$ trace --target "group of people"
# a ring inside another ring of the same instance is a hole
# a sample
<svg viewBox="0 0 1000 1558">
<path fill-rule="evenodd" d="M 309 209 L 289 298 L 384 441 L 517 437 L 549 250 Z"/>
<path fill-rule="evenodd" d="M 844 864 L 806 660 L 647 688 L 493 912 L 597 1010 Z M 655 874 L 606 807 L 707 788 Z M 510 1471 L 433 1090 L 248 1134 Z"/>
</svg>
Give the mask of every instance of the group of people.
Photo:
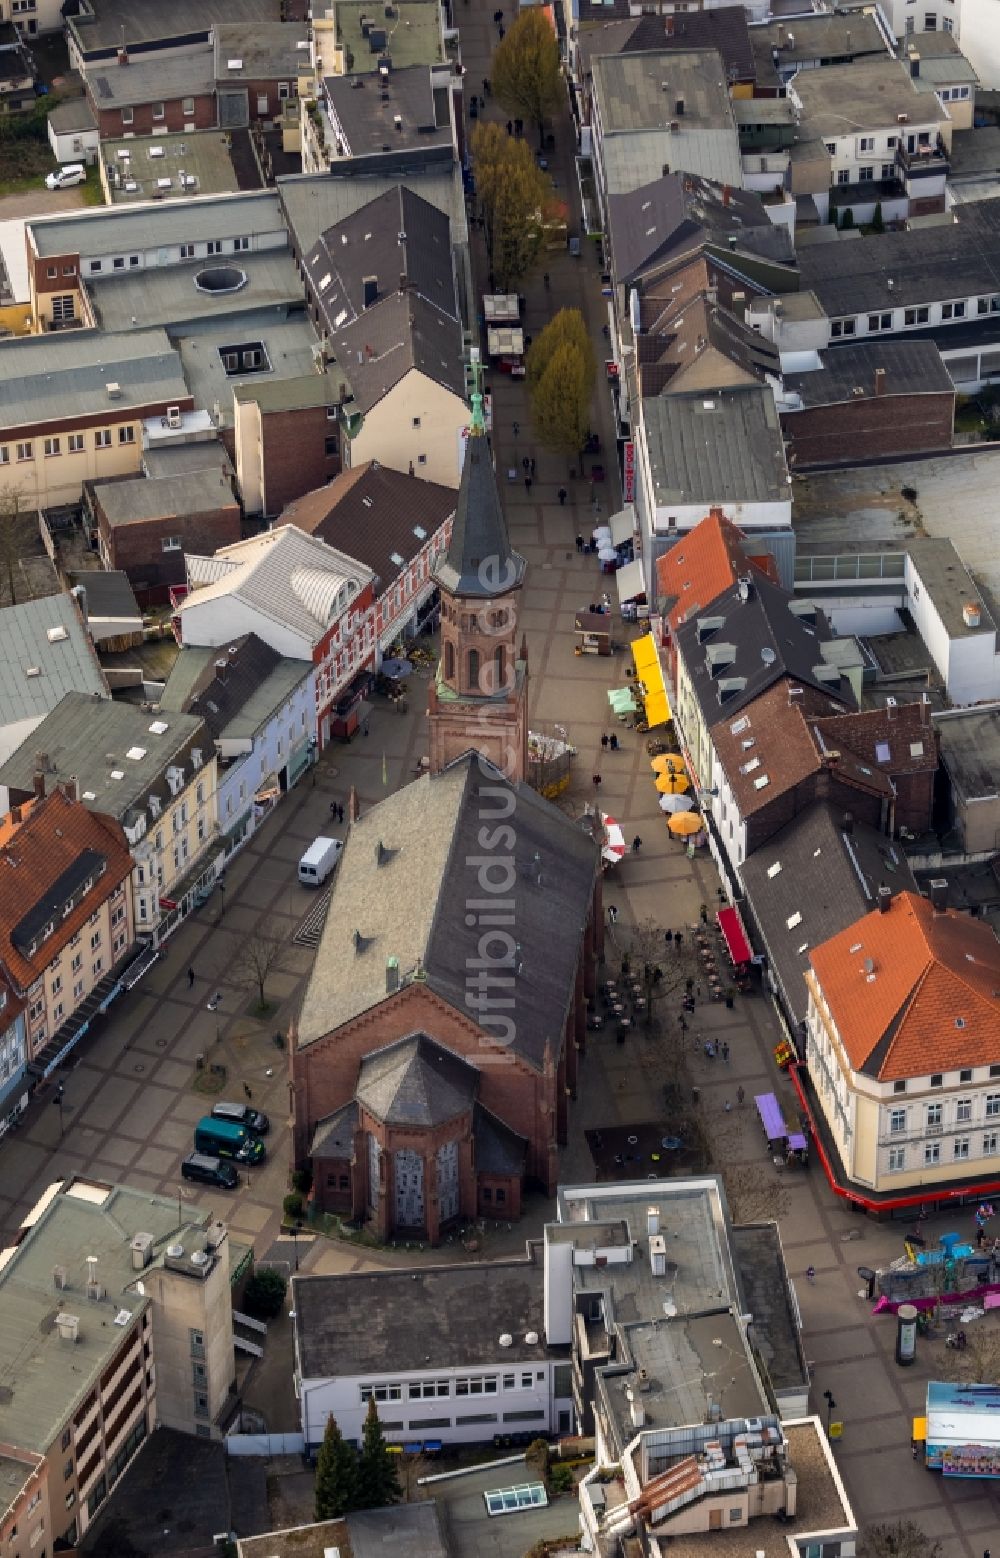
<svg viewBox="0 0 1000 1558">
<path fill-rule="evenodd" d="M 330 815 L 332 820 L 337 823 L 343 824 L 345 819 L 344 805 L 333 800 L 330 804 Z"/>
<path fill-rule="evenodd" d="M 601 739 L 601 745 L 603 750 L 607 750 L 616 751 L 620 750 L 620 744 L 617 735 L 613 733 L 611 734 L 603 733 Z"/>
</svg>

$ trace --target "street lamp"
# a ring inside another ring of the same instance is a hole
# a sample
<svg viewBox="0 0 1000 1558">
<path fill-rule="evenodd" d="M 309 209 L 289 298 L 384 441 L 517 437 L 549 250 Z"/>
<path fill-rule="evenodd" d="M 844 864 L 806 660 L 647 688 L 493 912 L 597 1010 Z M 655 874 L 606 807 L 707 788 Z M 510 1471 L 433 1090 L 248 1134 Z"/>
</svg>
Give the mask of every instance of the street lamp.
<svg viewBox="0 0 1000 1558">
<path fill-rule="evenodd" d="M 836 1407 L 836 1402 L 830 1390 L 824 1390 L 823 1395 L 827 1408 L 827 1431 L 829 1439 L 832 1422 L 832 1414 Z"/>
<path fill-rule="evenodd" d="M 64 1095 L 65 1085 L 61 1080 L 58 1086 L 53 1102 L 59 1108 L 60 1130 L 60 1140 L 62 1140 L 64 1135 Z"/>
<path fill-rule="evenodd" d="M 300 1222 L 297 1220 L 292 1223 L 291 1234 L 293 1242 L 294 1258 L 294 1267 L 296 1274 L 299 1270 L 299 1260 L 297 1246 L 297 1238 L 301 1226 Z"/>
<path fill-rule="evenodd" d="M 216 1019 L 216 1045 L 220 1040 L 221 1020 L 219 1012 L 223 996 L 221 991 L 217 991 L 213 997 L 207 1004 L 207 1009 L 211 1012 L 215 1013 Z"/>
<path fill-rule="evenodd" d="M 225 900 L 224 896 L 225 892 L 225 875 L 222 871 L 217 878 L 220 891 L 220 909 L 217 917 L 216 924 L 221 923 L 224 913 Z"/>
</svg>

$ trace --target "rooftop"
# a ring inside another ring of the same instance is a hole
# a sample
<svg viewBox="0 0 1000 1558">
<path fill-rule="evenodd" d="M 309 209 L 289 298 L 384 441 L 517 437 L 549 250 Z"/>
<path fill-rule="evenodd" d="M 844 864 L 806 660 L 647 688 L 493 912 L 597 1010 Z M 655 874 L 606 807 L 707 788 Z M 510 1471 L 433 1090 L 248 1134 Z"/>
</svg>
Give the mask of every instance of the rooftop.
<svg viewBox="0 0 1000 1558">
<path fill-rule="evenodd" d="M 60 135 L 82 130 L 97 130 L 97 123 L 89 103 L 84 95 L 64 98 L 54 105 L 47 115 L 48 122 Z"/>
<path fill-rule="evenodd" d="M 215 42 L 214 55 L 214 74 L 220 86 L 236 81 L 254 82 L 272 80 L 294 81 L 309 60 L 308 50 L 297 47 L 309 37 L 308 23 L 304 21 L 258 21 L 250 28 L 242 21 L 230 21 L 214 21 L 212 30 Z"/>
<path fill-rule="evenodd" d="M 799 256 L 802 285 L 815 291 L 830 317 L 853 316 L 869 309 L 917 305 L 939 300 L 1000 292 L 1000 200 L 987 199 L 958 205 L 953 223 L 913 231 L 867 235 L 853 242 L 833 242 L 805 248 Z"/>
<path fill-rule="evenodd" d="M 768 386 L 750 386 L 711 394 L 650 396 L 643 400 L 642 411 L 655 499 L 658 507 L 744 503 L 789 502 L 790 496 L 788 475 L 774 395 Z"/>
<path fill-rule="evenodd" d="M 21 1230 L 20 1242 L 0 1256 L 0 1439 L 45 1454 L 68 1417 L 89 1392 L 128 1329 L 150 1301 L 138 1293 L 129 1241 L 140 1231 L 154 1236 L 154 1259 L 161 1258 L 167 1245 L 179 1236 L 203 1237 L 209 1217 L 187 1203 L 179 1230 L 177 1199 L 73 1177 L 50 1187 L 33 1213 L 36 1221 Z M 78 1339 L 73 1344 L 61 1338 L 56 1322 L 61 1312 L 79 1317 Z M 97 1277 L 106 1295 L 98 1300 L 87 1297 L 88 1255 L 97 1259 Z M 58 1266 L 66 1271 L 66 1286 L 60 1291 L 53 1282 L 53 1269 Z"/>
<path fill-rule="evenodd" d="M 394 62 L 388 81 L 363 74 L 324 77 L 324 90 L 346 144 L 346 155 L 353 158 L 414 148 L 452 145 L 453 129 L 448 108 L 440 106 L 433 87 L 430 66 L 419 64 L 397 69 Z"/>
<path fill-rule="evenodd" d="M 236 292 L 220 293 L 198 287 L 195 279 L 213 265 L 209 259 L 189 263 L 86 278 L 86 286 L 100 326 L 108 332 L 133 331 L 133 319 L 169 326 L 173 339 L 189 325 L 201 321 L 233 321 L 237 330 L 242 316 L 265 312 L 277 306 L 287 314 L 291 305 L 302 307 L 302 286 L 291 254 L 282 249 L 233 256 L 234 268 L 245 279 Z"/>
<path fill-rule="evenodd" d="M 940 746 L 941 760 L 962 802 L 1000 798 L 1000 709 L 992 708 L 983 709 L 971 708 L 948 712 L 942 717 L 935 717 L 934 724 Z"/>
<path fill-rule="evenodd" d="M 335 546 L 348 550 L 373 571 L 383 591 L 389 588 L 401 569 L 418 554 L 455 513 L 457 497 L 455 490 L 369 461 L 341 473 L 329 484 L 297 499 L 282 512 L 281 523 L 293 524 Z"/>
<path fill-rule="evenodd" d="M 177 354 L 164 331 L 157 329 L 135 330 L 127 340 L 80 329 L 53 335 L 21 337 L 0 342 L 0 429 L 12 431 L 41 422 L 74 423 L 82 416 L 104 413 L 119 418 L 126 409 L 186 399 L 189 393 Z M 110 394 L 109 384 L 118 388 Z"/>
<path fill-rule="evenodd" d="M 893 898 L 886 912 L 873 911 L 810 952 L 810 962 L 853 1070 L 886 1081 L 997 1063 L 1000 1058 L 1000 944 L 990 926 L 951 910 L 936 911 L 929 900 L 907 892 Z"/>
<path fill-rule="evenodd" d="M 75 601 L 66 593 L 0 609 L 0 663 L 5 668 L 0 683 L 0 726 L 12 726 L 43 718 L 69 690 L 107 699 L 110 695 L 95 652 Z"/>
<path fill-rule="evenodd" d="M 501 597 L 523 584 L 526 566 L 524 559 L 512 549 L 504 511 L 500 500 L 493 458 L 477 405 L 466 447 L 454 522 L 447 552 L 438 554 L 432 564 L 433 576 L 446 594 L 464 599 Z"/>
<path fill-rule="evenodd" d="M 544 1338 L 542 1268 L 530 1258 L 476 1265 L 422 1267 L 415 1271 L 376 1271 L 338 1276 L 294 1276 L 292 1286 L 297 1361 L 303 1382 L 331 1377 L 380 1375 L 496 1364 L 500 1357 L 511 1363 L 543 1362 L 553 1355 Z M 512 1346 L 500 1348 L 499 1338 L 504 1333 L 512 1335 Z"/>
<path fill-rule="evenodd" d="M 101 151 L 114 206 L 120 206 L 152 200 L 189 198 L 192 194 L 209 195 L 237 192 L 239 186 L 225 133 L 218 130 L 203 130 L 178 136 L 165 134 L 101 141 Z M 149 285 L 150 272 L 141 272 L 142 279 Z"/>
<path fill-rule="evenodd" d="M 444 61 L 444 53 L 440 10 L 434 0 L 400 0 L 391 20 L 386 19 L 385 25 L 377 12 L 363 0 L 339 0 L 335 10 L 337 44 L 352 55 L 347 71 L 352 76 L 375 72 L 381 55 L 389 54 L 395 70 L 415 65 L 428 66 Z M 362 21 L 375 16 L 376 43 L 373 47 L 369 34 L 371 30 L 362 31 Z M 384 47 L 379 34 L 384 36 Z"/>
<path fill-rule="evenodd" d="M 236 1545 L 238 1558 L 329 1558 L 332 1550 L 342 1558 L 383 1558 L 386 1552 L 405 1553 L 406 1558 L 449 1558 L 451 1551 L 442 1532 L 439 1507 L 435 1500 L 429 1500 L 381 1509 L 352 1512 L 343 1519 L 271 1532 L 260 1536 L 239 1538 Z"/>
<path fill-rule="evenodd" d="M 239 507 L 221 468 L 215 467 L 155 479 L 143 478 L 95 483 L 93 490 L 95 499 L 111 527 L 152 519 L 189 516 L 209 512 L 222 507 Z"/>
<path fill-rule="evenodd" d="M 848 64 L 800 70 L 789 85 L 788 92 L 802 105 L 803 133 L 828 139 L 850 136 L 863 129 L 895 128 L 900 115 L 906 115 L 912 124 L 935 124 L 947 121 L 947 111 L 940 105 L 931 84 L 911 77 L 907 63 L 886 56 L 857 59 Z"/>
<path fill-rule="evenodd" d="M 276 193 L 272 190 L 219 196 L 194 196 L 183 207 L 152 203 L 131 209 L 87 208 L 79 212 L 31 220 L 28 227 L 40 258 L 76 254 L 98 257 L 111 257 L 136 250 L 153 249 L 168 243 L 220 240 L 282 232 L 284 226 Z M 145 280 L 149 284 L 150 272 L 144 272 Z"/>
<path fill-rule="evenodd" d="M 301 379 L 317 380 L 315 352 L 320 342 L 304 307 L 276 303 L 269 308 L 260 308 L 240 314 L 191 321 L 175 336 L 188 385 L 197 405 L 215 415 L 216 403 L 219 409 L 216 419 L 223 426 L 229 422 L 236 391 L 245 384 L 256 399 L 259 385 L 266 396 L 268 386 Z M 229 369 L 223 361 L 223 351 L 239 344 L 263 348 L 265 356 L 258 367 Z"/>
<path fill-rule="evenodd" d="M 786 22 L 772 20 L 767 25 L 751 27 L 750 33 L 761 79 L 768 79 L 779 67 L 785 75 L 791 67 L 818 61 L 826 68 L 839 63 L 857 60 L 866 55 L 888 57 L 887 41 L 873 17 L 863 12 L 834 13 L 824 15 L 797 15 Z M 777 51 L 778 59 L 774 60 L 772 51 Z"/>
<path fill-rule="evenodd" d="M 978 76 L 953 34 L 943 30 L 907 34 L 904 41 L 903 58 L 908 60 L 914 52 L 919 56 L 919 66 L 920 78 L 938 86 L 952 85 L 958 83 L 978 84 Z"/>
<path fill-rule="evenodd" d="M 404 982 L 412 978 L 417 965 L 431 992 L 489 1032 L 498 1022 L 479 1012 L 477 995 L 467 984 L 467 961 L 479 932 L 467 927 L 464 907 L 476 875 L 467 858 L 475 847 L 484 787 L 509 786 L 485 764 L 467 755 L 436 775 L 420 778 L 366 811 L 352 826 L 334 882 L 331 906 L 302 1004 L 296 1041 L 301 1048 L 385 1000 L 385 960 L 396 956 Z M 546 1044 L 558 1049 L 572 993 L 581 935 L 589 916 L 598 855 L 594 840 L 554 806 L 522 784 L 512 788 L 517 878 L 511 890 L 524 951 L 506 1043 L 536 1071 L 542 1066 Z M 391 923 L 384 910 L 392 904 Z"/>
<path fill-rule="evenodd" d="M 638 188 L 609 196 L 609 239 L 616 280 L 626 283 L 675 252 L 692 250 L 702 242 L 725 242 L 737 235 L 741 248 L 753 248 L 755 234 L 765 235 L 770 248 L 777 232 L 757 194 L 683 173 L 670 173 Z M 792 259 L 792 248 L 785 234 L 785 258 Z"/>
<path fill-rule="evenodd" d="M 661 50 L 716 49 L 720 55 L 729 80 L 751 82 L 755 79 L 754 60 L 746 14 L 742 6 L 728 5 L 717 9 L 662 16 L 629 17 L 627 22 L 585 26 L 581 31 L 581 45 L 590 59 L 602 53 L 643 52 Z M 617 48 L 613 43 L 603 49 L 599 47 L 602 30 L 608 26 L 626 26 L 629 30 Z"/>
<path fill-rule="evenodd" d="M 93 62 L 84 70 L 84 78 L 97 111 L 195 96 L 215 95 L 214 55 L 210 44 L 192 48 L 181 54 L 130 59 L 126 67 L 118 63 L 117 57 Z"/>
<path fill-rule="evenodd" d="M 602 133 L 602 154 L 608 195 L 629 191 L 662 176 L 665 164 L 739 188 L 743 184 L 738 139 L 722 61 L 715 50 L 661 51 L 605 56 L 593 61 L 594 95 Z"/>
<path fill-rule="evenodd" d="M 186 646 L 177 655 L 158 705 L 158 712 L 183 712 L 202 716 L 213 739 L 252 741 L 261 728 L 286 704 L 290 695 L 311 672 L 303 661 L 284 658 L 253 634 L 246 634 L 230 645 L 223 656 L 216 647 Z"/>
<path fill-rule="evenodd" d="M 124 27 L 131 60 L 137 62 L 146 52 L 173 42 L 190 44 L 191 40 L 207 38 L 215 14 L 199 0 L 174 0 L 168 9 L 156 0 L 93 0 L 88 12 L 70 16 L 68 20 L 71 32 L 85 54 L 115 54 L 120 46 Z M 238 23 L 250 30 L 257 23 L 279 20 L 280 0 L 225 0 L 226 21 Z"/>
<path fill-rule="evenodd" d="M 877 905 L 879 886 L 886 885 L 893 893 L 918 890 L 902 848 L 877 830 L 855 819 L 848 830 L 842 812 L 824 801 L 815 801 L 744 861 L 740 871 L 773 969 L 780 983 L 794 1021 L 804 1021 L 809 999 L 805 979 L 811 951 Z"/>
<path fill-rule="evenodd" d="M 177 761 L 204 727 L 200 718 L 179 714 L 160 720 L 128 704 L 101 699 L 78 692 L 68 692 L 32 733 L 30 738 L 0 767 L 0 786 L 27 795 L 33 791 L 36 751 L 47 754 L 47 780 L 77 778 L 81 800 L 87 808 L 122 820 L 163 775 L 168 765 Z"/>
<path fill-rule="evenodd" d="M 981 592 L 962 562 L 954 545 L 949 539 L 914 536 L 907 541 L 906 550 L 913 567 L 943 624 L 950 639 L 968 638 L 979 634 L 996 633 L 996 624 Z M 964 607 L 970 603 L 978 606 L 980 613 L 979 625 L 970 625 L 964 618 Z"/>
<path fill-rule="evenodd" d="M 807 372 L 784 374 L 785 393 L 797 394 L 806 409 L 875 398 L 879 394 L 891 395 L 954 394 L 955 386 L 935 343 L 930 340 L 901 340 L 892 341 L 865 341 L 835 347 L 821 353 L 822 368 Z M 884 376 L 879 389 L 876 374 L 880 369 Z M 794 445 L 794 421 L 788 429 Z"/>
<path fill-rule="evenodd" d="M 983 175 L 989 176 L 992 182 L 1000 181 L 1000 125 L 987 125 L 964 130 L 956 129 L 952 133 L 951 164 L 951 180 L 976 178 Z"/>
<path fill-rule="evenodd" d="M 714 599 L 733 586 L 754 562 L 745 555 L 746 539 L 738 527 L 716 508 L 689 532 L 681 537 L 656 563 L 656 594 L 666 602 L 667 619 L 673 632 L 694 613 L 706 609 Z M 765 559 L 755 560 L 773 569 L 773 560 L 765 553 Z"/>
<path fill-rule="evenodd" d="M 334 165 L 328 174 L 286 176 L 278 181 L 277 192 L 299 252 L 306 255 L 325 231 L 383 194 L 396 190 L 401 183 L 445 214 L 449 218 L 452 241 L 456 246 L 468 242 L 468 226 L 461 172 L 455 164 L 432 164 L 418 170 L 410 168 L 400 177 L 357 171 L 350 162 Z"/>
</svg>

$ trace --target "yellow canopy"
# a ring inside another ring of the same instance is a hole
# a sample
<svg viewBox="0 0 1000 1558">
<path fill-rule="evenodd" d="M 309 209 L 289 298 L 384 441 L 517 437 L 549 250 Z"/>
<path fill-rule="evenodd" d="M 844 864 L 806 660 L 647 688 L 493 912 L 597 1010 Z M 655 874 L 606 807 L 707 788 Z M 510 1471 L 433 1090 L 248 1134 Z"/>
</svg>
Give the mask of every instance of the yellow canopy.
<svg viewBox="0 0 1000 1558">
<path fill-rule="evenodd" d="M 684 772 L 684 761 L 681 754 L 660 754 L 651 760 L 651 767 L 654 773 L 667 772 Z"/>
<path fill-rule="evenodd" d="M 668 828 L 675 836 L 689 836 L 701 831 L 703 824 L 700 816 L 689 811 L 672 814 L 668 820 Z"/>
<path fill-rule="evenodd" d="M 655 782 L 655 789 L 662 794 L 675 794 L 687 792 L 689 786 L 687 775 L 673 771 L 659 774 Z"/>
<path fill-rule="evenodd" d="M 653 728 L 668 721 L 671 717 L 671 713 L 658 652 L 652 635 L 648 633 L 633 642 L 630 647 L 634 657 L 637 679 L 643 684 L 646 720 L 649 727 Z"/>
</svg>

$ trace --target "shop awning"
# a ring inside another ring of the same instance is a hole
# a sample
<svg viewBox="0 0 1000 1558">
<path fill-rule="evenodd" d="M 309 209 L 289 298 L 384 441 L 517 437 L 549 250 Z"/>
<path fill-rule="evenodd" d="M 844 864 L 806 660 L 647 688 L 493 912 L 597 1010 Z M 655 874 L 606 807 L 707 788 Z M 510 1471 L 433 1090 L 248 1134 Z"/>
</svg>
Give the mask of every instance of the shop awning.
<svg viewBox="0 0 1000 1558">
<path fill-rule="evenodd" d="M 615 546 L 621 546 L 633 539 L 635 532 L 635 521 L 634 506 L 630 504 L 625 506 L 623 510 L 613 515 L 610 520 L 610 526 L 612 541 Z"/>
<path fill-rule="evenodd" d="M 641 560 L 635 559 L 617 570 L 616 579 L 619 601 L 623 605 L 634 600 L 638 597 L 645 595 L 645 587 Z M 612 536 L 614 540 L 614 533 L 612 528 Z"/>
<path fill-rule="evenodd" d="M 644 691 L 646 720 L 651 729 L 672 719 L 658 651 L 652 635 L 648 633 L 633 642 L 630 646 L 634 659 L 637 679 L 642 683 Z"/>
<path fill-rule="evenodd" d="M 753 955 L 738 908 L 733 905 L 717 911 L 717 922 L 725 940 L 732 962 L 736 965 L 748 963 Z"/>
</svg>

